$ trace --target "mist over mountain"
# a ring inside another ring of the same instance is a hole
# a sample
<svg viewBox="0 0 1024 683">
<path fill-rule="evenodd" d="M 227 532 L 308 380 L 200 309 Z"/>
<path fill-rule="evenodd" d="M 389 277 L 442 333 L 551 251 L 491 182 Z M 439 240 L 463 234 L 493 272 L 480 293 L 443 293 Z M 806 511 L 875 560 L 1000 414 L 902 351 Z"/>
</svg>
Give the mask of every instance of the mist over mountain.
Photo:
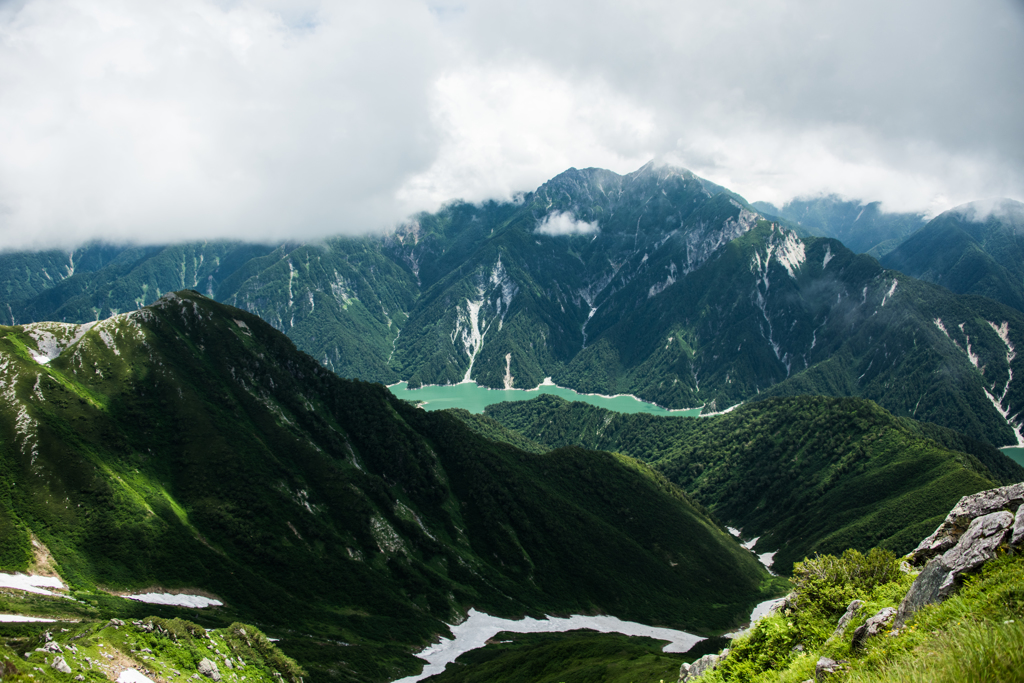
<svg viewBox="0 0 1024 683">
<path fill-rule="evenodd" d="M 881 259 L 883 265 L 921 279 L 941 285 L 955 292 L 985 296 L 1024 312 L 1024 204 L 1010 199 L 978 201 L 959 206 L 938 216 Z"/>
<path fill-rule="evenodd" d="M 683 169 L 649 164 L 626 176 L 600 169 L 568 170 L 514 202 L 452 203 L 436 214 L 422 214 L 390 235 L 271 246 L 230 243 L 195 243 L 148 248 L 91 247 L 65 256 L 56 252 L 3 254 L 3 302 L 11 323 L 37 320 L 90 321 L 147 304 L 169 290 L 191 287 L 262 317 L 336 374 L 387 383 L 449 384 L 471 379 L 486 387 L 532 388 L 548 378 L 584 393 L 627 393 L 675 408 L 705 406 L 710 412 L 768 395 L 817 394 L 866 397 L 898 415 L 935 422 L 996 445 L 1017 444 L 1023 386 L 1013 369 L 1024 326 L 1021 313 L 990 300 L 972 300 L 884 268 L 868 256 L 854 254 L 836 239 L 800 235 L 766 219 L 742 198 Z"/>
<path fill-rule="evenodd" d="M 860 253 L 868 253 L 878 259 L 894 248 L 908 236 L 921 228 L 926 222 L 923 214 L 892 212 L 883 212 L 881 201 L 865 202 L 845 200 L 835 195 L 828 195 L 820 198 L 791 200 L 779 208 L 768 202 L 754 202 L 753 206 L 767 216 L 774 216 L 794 222 L 803 230 L 811 234 L 835 238 L 854 251 Z"/>
</svg>

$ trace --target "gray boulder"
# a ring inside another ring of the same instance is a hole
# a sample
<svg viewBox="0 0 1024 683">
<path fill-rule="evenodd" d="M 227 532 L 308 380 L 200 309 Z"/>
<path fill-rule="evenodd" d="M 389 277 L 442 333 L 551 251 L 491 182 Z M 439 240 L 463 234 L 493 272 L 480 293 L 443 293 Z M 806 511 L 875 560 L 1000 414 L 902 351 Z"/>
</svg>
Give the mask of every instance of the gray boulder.
<svg viewBox="0 0 1024 683">
<path fill-rule="evenodd" d="M 62 649 L 60 645 L 55 641 L 49 641 L 40 649 L 45 652 L 58 653 L 62 653 Z"/>
<path fill-rule="evenodd" d="M 953 546 L 940 556 L 932 558 L 914 582 L 899 607 L 896 617 L 896 627 L 902 627 L 908 618 L 923 606 L 946 599 L 956 588 L 958 579 L 964 574 L 977 570 L 986 562 L 994 557 L 999 546 L 1007 540 L 1016 517 L 1007 511 L 998 511 L 975 518 Z"/>
<path fill-rule="evenodd" d="M 867 639 L 873 637 L 885 628 L 885 626 L 891 622 L 896 614 L 897 610 L 891 607 L 886 607 L 871 617 L 862 625 L 856 629 L 853 636 L 852 645 L 855 648 L 863 647 Z"/>
<path fill-rule="evenodd" d="M 52 668 L 62 673 L 69 674 L 73 671 L 62 656 L 56 656 L 51 664 Z"/>
<path fill-rule="evenodd" d="M 1016 546 L 1024 542 L 1024 505 L 1021 505 L 1017 510 L 1012 530 L 1012 534 L 1010 544 Z"/>
<path fill-rule="evenodd" d="M 906 620 L 924 606 L 939 601 L 939 589 L 944 583 L 949 573 L 949 568 L 943 563 L 941 558 L 932 558 L 912 584 L 897 610 L 896 625 L 899 629 L 905 624 Z"/>
<path fill-rule="evenodd" d="M 861 608 L 864 603 L 860 600 L 853 600 L 849 605 L 846 611 L 840 619 L 834 632 L 830 639 L 841 638 L 844 634 L 849 622 L 854 618 Z"/>
<path fill-rule="evenodd" d="M 954 547 L 962 534 L 966 531 L 974 519 L 1002 510 L 1018 511 L 1024 501 L 1024 482 L 989 490 L 963 497 L 949 513 L 940 526 L 928 538 L 924 539 L 912 553 L 915 563 L 919 564 Z"/>
<path fill-rule="evenodd" d="M 820 683 L 826 680 L 844 668 L 841 662 L 839 662 L 823 656 L 818 659 L 815 669 L 815 682 Z"/>
<path fill-rule="evenodd" d="M 202 659 L 197 668 L 199 673 L 218 683 L 221 679 L 221 675 L 215 662 L 214 662 L 207 658 Z"/>
<path fill-rule="evenodd" d="M 690 664 L 682 664 L 680 671 L 680 682 L 685 683 L 695 680 L 707 672 L 717 668 L 722 661 L 728 656 L 729 650 L 728 647 L 719 654 L 707 654 Z"/>
<path fill-rule="evenodd" d="M 1006 511 L 998 511 L 974 519 L 967 530 L 960 538 L 955 546 L 943 554 L 942 561 L 950 570 L 949 575 L 940 587 L 940 597 L 946 598 L 955 587 L 955 580 L 962 574 L 976 570 L 989 560 L 994 558 L 998 548 L 1008 537 L 1014 521 L 1014 515 Z"/>
</svg>

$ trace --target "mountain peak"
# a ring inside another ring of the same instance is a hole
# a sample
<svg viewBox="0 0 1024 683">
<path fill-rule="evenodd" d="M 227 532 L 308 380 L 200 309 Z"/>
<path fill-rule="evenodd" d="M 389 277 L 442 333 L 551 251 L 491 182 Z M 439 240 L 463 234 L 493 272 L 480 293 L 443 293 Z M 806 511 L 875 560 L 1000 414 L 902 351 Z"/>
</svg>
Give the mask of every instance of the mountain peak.
<svg viewBox="0 0 1024 683">
<path fill-rule="evenodd" d="M 1024 203 L 1008 198 L 991 198 L 978 200 L 959 205 L 948 211 L 947 214 L 958 214 L 969 222 L 982 223 L 994 220 L 1008 223 L 1018 228 L 1024 228 Z"/>
</svg>

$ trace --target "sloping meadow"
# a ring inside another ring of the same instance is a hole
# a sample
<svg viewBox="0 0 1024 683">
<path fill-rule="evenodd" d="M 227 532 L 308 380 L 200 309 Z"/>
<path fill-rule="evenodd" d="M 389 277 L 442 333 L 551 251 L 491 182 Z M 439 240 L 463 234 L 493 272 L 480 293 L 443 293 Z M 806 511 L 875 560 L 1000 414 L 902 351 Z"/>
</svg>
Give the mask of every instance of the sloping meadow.
<svg viewBox="0 0 1024 683">
<path fill-rule="evenodd" d="M 671 483 L 631 458 L 578 449 L 535 455 L 476 436 L 452 415 L 423 412 L 393 397 L 383 386 L 339 379 L 259 318 L 183 291 L 136 312 L 86 326 L 55 323 L 0 329 L 0 371 L 5 386 L 0 407 L 1 463 L 7 484 L 1 507 L 3 570 L 22 570 L 32 562 L 31 533 L 50 549 L 57 571 L 77 590 L 198 587 L 220 599 L 243 620 L 292 634 L 281 645 L 302 661 L 318 661 L 320 676 L 347 670 L 358 679 L 396 677 L 419 667 L 411 654 L 471 607 L 504 616 L 606 612 L 632 620 L 708 633 L 741 622 L 768 576 L 755 560 Z M 345 645 L 311 649 L 303 633 Z"/>
</svg>

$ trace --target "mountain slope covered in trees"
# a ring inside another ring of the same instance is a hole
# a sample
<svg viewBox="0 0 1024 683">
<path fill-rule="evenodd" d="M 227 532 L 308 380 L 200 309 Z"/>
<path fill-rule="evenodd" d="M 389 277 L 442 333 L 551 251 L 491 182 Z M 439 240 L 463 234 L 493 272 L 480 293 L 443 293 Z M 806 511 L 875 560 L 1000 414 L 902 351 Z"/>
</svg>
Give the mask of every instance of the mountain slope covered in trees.
<svg viewBox="0 0 1024 683">
<path fill-rule="evenodd" d="M 337 374 L 388 383 L 407 379 L 411 387 L 474 380 L 487 387 L 535 387 L 547 377 L 578 391 L 631 394 L 673 408 L 705 406 L 711 412 L 766 394 L 814 393 L 870 398 L 895 414 L 933 422 L 1000 446 L 1020 442 L 1024 369 L 1014 351 L 1024 342 L 1024 315 L 1015 309 L 956 294 L 886 269 L 828 237 L 806 237 L 764 218 L 740 197 L 683 169 L 649 164 L 626 176 L 599 169 L 570 169 L 512 202 L 452 203 L 434 214 L 422 214 L 390 234 L 275 247 L 217 243 L 116 250 L 94 247 L 61 263 L 57 253 L 0 256 L 26 285 L 5 283 L 0 309 L 13 323 L 48 319 L 82 323 L 152 302 L 164 292 L 188 286 L 262 317 Z"/>
<path fill-rule="evenodd" d="M 878 546 L 906 553 L 939 522 L 959 497 L 1000 484 L 1024 480 L 1024 470 L 996 449 L 947 429 L 893 416 L 868 400 L 819 397 L 774 398 L 744 405 L 725 415 L 698 418 L 619 414 L 583 403 L 545 396 L 529 401 L 490 405 L 483 417 L 460 412 L 461 418 L 500 439 L 500 428 L 488 427 L 490 421 L 546 447 L 555 449 L 569 444 L 621 452 L 643 460 L 680 486 L 726 524 L 742 529 L 746 538 L 759 537 L 757 552 L 776 551 L 774 568 L 787 573 L 792 563 L 817 552 L 834 553 L 851 547 L 863 551 Z"/>
<path fill-rule="evenodd" d="M 845 200 L 835 195 L 828 195 L 823 197 L 794 199 L 779 207 L 766 202 L 754 202 L 753 206 L 767 216 L 776 216 L 794 223 L 812 234 L 838 239 L 855 252 L 867 253 L 879 259 L 927 223 L 922 214 L 883 211 L 880 202 L 864 202 Z"/>
<path fill-rule="evenodd" d="M 994 201 L 971 202 L 939 215 L 882 259 L 884 265 L 920 279 L 938 284 L 958 293 L 982 295 L 1024 312 L 1024 204 L 1010 200 Z"/>
<path fill-rule="evenodd" d="M 218 596 L 244 620 L 275 629 L 348 643 L 324 669 L 358 680 L 393 677 L 418 666 L 410 654 L 471 607 L 505 616 L 592 612 L 697 630 L 715 630 L 737 622 L 757 598 L 766 575 L 758 563 L 671 483 L 631 458 L 570 447 L 539 456 L 477 437 L 453 416 L 418 410 L 374 384 L 339 379 L 260 319 L 192 292 L 165 295 L 153 305 L 90 325 L 47 323 L 0 328 L 0 464 L 5 484 L 0 502 L 0 569 L 23 570 L 32 560 L 32 535 L 50 550 L 60 574 L 76 588 L 140 591 L 149 587 L 198 588 Z"/>
</svg>

